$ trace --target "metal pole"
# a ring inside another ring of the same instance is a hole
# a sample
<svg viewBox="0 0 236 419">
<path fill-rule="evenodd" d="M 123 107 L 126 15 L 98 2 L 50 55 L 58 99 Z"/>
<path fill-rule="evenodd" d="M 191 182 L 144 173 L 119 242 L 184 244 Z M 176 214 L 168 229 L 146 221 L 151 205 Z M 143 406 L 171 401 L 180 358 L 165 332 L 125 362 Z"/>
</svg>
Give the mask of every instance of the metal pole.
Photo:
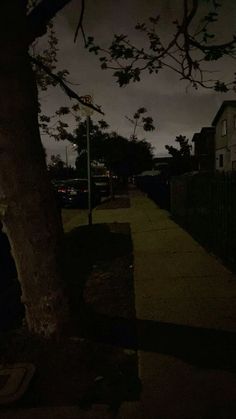
<svg viewBox="0 0 236 419">
<path fill-rule="evenodd" d="M 90 118 L 88 115 L 86 119 L 87 123 L 87 165 L 88 183 L 88 224 L 91 225 L 92 225 L 92 208 L 91 189 L 91 167 L 90 148 L 90 141 L 89 126 Z"/>
<path fill-rule="evenodd" d="M 65 147 L 66 161 L 66 166 L 68 169 L 68 150 L 66 145 Z"/>
</svg>

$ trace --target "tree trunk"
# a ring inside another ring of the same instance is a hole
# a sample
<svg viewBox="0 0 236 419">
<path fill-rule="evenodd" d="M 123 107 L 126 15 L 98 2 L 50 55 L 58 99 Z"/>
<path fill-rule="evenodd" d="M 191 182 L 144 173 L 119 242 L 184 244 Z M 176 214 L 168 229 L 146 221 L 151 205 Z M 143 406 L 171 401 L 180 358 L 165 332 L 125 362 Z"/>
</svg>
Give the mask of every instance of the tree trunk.
<svg viewBox="0 0 236 419">
<path fill-rule="evenodd" d="M 0 40 L 1 44 L 0 61 L 0 200 L 1 209 L 4 213 L 3 221 L 12 249 L 22 290 L 22 300 L 25 305 L 28 328 L 32 332 L 49 337 L 60 332 L 68 317 L 67 302 L 63 292 L 62 272 L 61 263 L 63 258 L 61 245 L 63 236 L 61 221 L 46 169 L 45 153 L 41 143 L 38 122 L 38 105 L 37 90 L 34 75 L 31 68 L 27 50 L 27 36 L 26 14 L 24 1 L 14 0 L 1 0 L 0 7 Z"/>
</svg>

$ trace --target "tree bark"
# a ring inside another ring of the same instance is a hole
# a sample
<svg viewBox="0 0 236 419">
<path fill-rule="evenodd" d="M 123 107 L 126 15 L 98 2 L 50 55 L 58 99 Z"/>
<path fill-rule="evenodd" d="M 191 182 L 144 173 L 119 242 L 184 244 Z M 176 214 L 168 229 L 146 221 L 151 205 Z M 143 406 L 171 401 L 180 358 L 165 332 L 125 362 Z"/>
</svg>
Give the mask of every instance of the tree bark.
<svg viewBox="0 0 236 419">
<path fill-rule="evenodd" d="M 16 265 L 22 292 L 22 300 L 25 305 L 27 325 L 30 331 L 39 334 L 49 337 L 60 332 L 67 319 L 68 313 L 67 302 L 63 291 L 62 246 L 63 231 L 59 214 L 46 169 L 45 153 L 41 142 L 38 124 L 38 104 L 37 89 L 34 75 L 31 68 L 27 48 L 27 32 L 25 2 L 17 0 L 0 0 L 0 41 L 1 45 L 0 60 L 0 203 L 3 213 L 3 223 L 9 239 Z"/>
</svg>

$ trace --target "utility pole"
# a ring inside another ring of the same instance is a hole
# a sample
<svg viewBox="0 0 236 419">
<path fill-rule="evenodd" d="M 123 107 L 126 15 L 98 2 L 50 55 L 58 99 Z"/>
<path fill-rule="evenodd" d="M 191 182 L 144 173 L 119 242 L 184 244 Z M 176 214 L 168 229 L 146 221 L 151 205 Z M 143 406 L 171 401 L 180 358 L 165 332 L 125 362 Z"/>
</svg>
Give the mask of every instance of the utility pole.
<svg viewBox="0 0 236 419">
<path fill-rule="evenodd" d="M 83 105 L 82 110 L 83 113 L 86 117 L 86 127 L 87 147 L 87 167 L 88 187 L 88 223 L 91 227 L 92 223 L 92 197 L 91 176 L 91 163 L 90 142 L 90 115 L 92 115 L 93 111 L 91 108 L 84 106 Z M 82 97 L 85 103 L 90 104 L 92 104 L 92 97 L 89 95 L 87 95 Z"/>
<path fill-rule="evenodd" d="M 68 151 L 67 146 L 65 146 L 65 150 L 66 160 L 66 166 L 68 169 Z"/>
<path fill-rule="evenodd" d="M 91 164 L 90 145 L 90 116 L 88 115 L 86 116 L 87 134 L 87 166 L 88 186 L 88 224 L 91 225 L 92 225 L 92 202 L 91 179 Z"/>
</svg>

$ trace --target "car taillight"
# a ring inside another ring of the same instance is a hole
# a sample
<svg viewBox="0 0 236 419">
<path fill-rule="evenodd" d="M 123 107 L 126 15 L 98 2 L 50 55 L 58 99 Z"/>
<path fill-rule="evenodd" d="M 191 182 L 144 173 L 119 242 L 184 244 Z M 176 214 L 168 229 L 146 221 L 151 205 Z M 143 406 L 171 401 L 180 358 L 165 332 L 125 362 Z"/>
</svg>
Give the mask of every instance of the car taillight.
<svg viewBox="0 0 236 419">
<path fill-rule="evenodd" d="M 62 187 L 60 187 L 59 189 L 58 187 L 58 192 L 62 193 L 66 193 L 66 188 Z"/>
</svg>

